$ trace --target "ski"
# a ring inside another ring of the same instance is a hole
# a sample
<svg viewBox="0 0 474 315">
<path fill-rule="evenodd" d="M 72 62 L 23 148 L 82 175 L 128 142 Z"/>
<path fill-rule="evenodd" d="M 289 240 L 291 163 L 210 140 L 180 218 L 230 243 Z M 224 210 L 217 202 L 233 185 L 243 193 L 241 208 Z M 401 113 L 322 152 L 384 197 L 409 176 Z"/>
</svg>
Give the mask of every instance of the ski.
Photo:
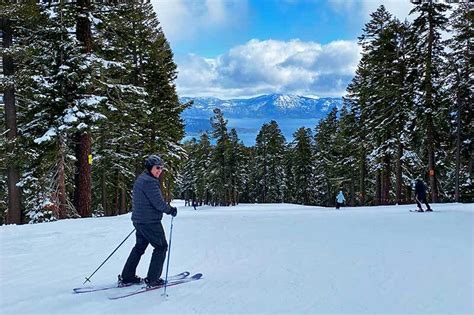
<svg viewBox="0 0 474 315">
<path fill-rule="evenodd" d="M 139 294 L 159 289 L 164 287 L 164 285 L 159 285 L 161 286 L 156 286 L 151 288 L 143 287 L 140 289 L 133 292 L 128 293 L 120 295 L 109 297 L 110 300 L 115 300 L 128 297 Z M 201 273 L 197 273 L 191 277 L 176 280 L 168 281 L 167 287 L 169 287 L 177 285 L 184 283 L 195 281 L 201 279 L 202 275 Z"/>
<path fill-rule="evenodd" d="M 86 293 L 100 291 L 108 290 L 112 289 L 123 288 L 139 285 L 143 285 L 143 282 L 140 283 L 124 285 L 119 286 L 118 284 L 107 286 L 95 286 L 83 287 L 75 288 L 74 287 L 73 292 L 78 294 L 81 293 Z M 169 277 L 169 279 L 173 281 L 180 280 L 184 279 L 190 275 L 190 274 L 191 273 L 186 271 Z"/>
<path fill-rule="evenodd" d="M 418 212 L 422 213 L 427 212 L 435 212 L 432 210 L 425 210 L 421 211 L 417 210 L 410 210 L 410 212 Z"/>
</svg>

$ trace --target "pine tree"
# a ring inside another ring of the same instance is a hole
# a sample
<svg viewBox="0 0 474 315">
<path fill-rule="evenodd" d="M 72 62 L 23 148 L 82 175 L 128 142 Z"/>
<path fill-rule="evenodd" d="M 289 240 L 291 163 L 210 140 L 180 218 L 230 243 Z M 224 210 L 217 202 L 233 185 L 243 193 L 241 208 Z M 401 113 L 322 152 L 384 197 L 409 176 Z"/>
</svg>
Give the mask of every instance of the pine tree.
<svg viewBox="0 0 474 315">
<path fill-rule="evenodd" d="M 413 172 L 410 165 L 415 163 L 416 155 L 411 144 L 415 113 L 413 106 L 414 92 L 413 84 L 416 73 L 412 70 L 416 61 L 412 57 L 410 50 L 412 42 L 408 31 L 409 25 L 393 19 L 382 5 L 378 10 L 371 15 L 372 19 L 365 25 L 363 35 L 359 37 L 359 43 L 363 48 L 363 55 L 355 76 L 348 88 L 349 95 L 346 99 L 347 104 L 351 106 L 355 121 L 359 125 L 359 130 L 353 134 L 352 141 L 360 143 L 359 167 L 361 180 L 359 185 L 361 200 L 364 204 L 366 193 L 366 183 L 365 176 L 368 170 L 375 177 L 375 187 L 370 187 L 375 195 L 374 202 L 379 203 L 399 202 L 408 200 L 408 195 L 403 196 L 404 187 L 410 186 L 409 179 Z M 395 194 L 393 194 L 393 182 L 395 182 Z M 404 176 L 404 172 L 408 172 L 408 176 Z"/>
<path fill-rule="evenodd" d="M 470 179 L 470 175 L 473 171 L 472 144 L 472 140 L 474 136 L 472 128 L 470 129 L 472 117 L 470 113 L 470 106 L 473 102 L 472 86 L 470 77 L 472 73 L 471 66 L 474 62 L 471 49 L 473 34 L 472 23 L 474 16 L 471 3 L 465 2 L 460 4 L 453 12 L 450 18 L 450 24 L 453 35 L 449 42 L 449 46 L 451 50 L 447 59 L 448 60 L 446 77 L 448 78 L 449 86 L 452 93 L 449 93 L 453 106 L 451 110 L 452 132 L 455 137 L 456 146 L 454 150 L 455 161 L 454 176 L 452 171 L 448 173 L 448 178 L 454 178 L 454 182 L 450 182 L 447 189 L 454 192 L 454 200 L 457 202 L 461 200 L 468 200 L 473 198 L 473 185 Z"/>
<path fill-rule="evenodd" d="M 16 11 L 15 16 L 16 44 L 15 55 L 17 59 L 16 66 L 15 81 L 17 82 L 16 93 L 19 97 L 17 101 L 19 106 L 18 118 L 20 137 L 18 144 L 22 147 L 15 155 L 16 160 L 26 170 L 22 175 L 21 185 L 25 191 L 24 198 L 24 203 L 27 214 L 24 222 L 33 222 L 66 217 L 74 212 L 68 205 L 65 189 L 64 156 L 58 156 L 57 152 L 62 146 L 58 145 L 60 137 L 58 131 L 61 124 L 60 114 L 63 108 L 58 100 L 61 94 L 56 91 L 54 78 L 49 68 L 60 62 L 60 58 L 55 54 L 55 43 L 59 42 L 59 37 L 67 33 L 66 26 L 61 30 L 54 28 L 47 13 L 47 7 L 31 2 L 23 2 L 12 6 Z M 61 42 L 61 45 L 67 49 L 68 43 Z M 62 68 L 57 71 L 66 71 L 66 67 Z M 40 145 L 44 139 L 47 143 Z"/>
<path fill-rule="evenodd" d="M 199 178 L 197 174 L 198 170 L 198 144 L 195 138 L 193 138 L 184 144 L 184 149 L 186 150 L 187 156 L 186 160 L 183 164 L 182 168 L 182 172 L 180 173 L 180 177 L 179 190 L 180 188 L 182 198 L 187 201 L 191 200 L 195 202 L 197 194 L 197 182 Z"/>
<path fill-rule="evenodd" d="M 423 146 L 426 150 L 426 156 L 429 158 L 427 163 L 432 202 L 438 202 L 438 191 L 437 154 L 439 154 L 440 144 L 443 135 L 441 126 L 446 120 L 445 91 L 443 88 L 443 79 L 441 76 L 441 70 L 443 66 L 442 56 L 444 52 L 444 46 L 441 36 L 441 32 L 446 30 L 448 20 L 444 14 L 449 6 L 442 3 L 429 1 L 416 6 L 409 14 L 418 14 L 412 25 L 413 36 L 417 37 L 415 51 L 411 52 L 418 57 L 417 63 L 418 67 L 417 69 L 419 78 L 417 84 L 418 92 L 422 95 L 416 104 L 419 118 L 418 123 L 423 126 L 424 130 L 423 135 L 425 139 Z"/>
<path fill-rule="evenodd" d="M 276 121 L 272 121 L 263 125 L 256 139 L 255 149 L 256 149 L 255 163 L 256 187 L 259 202 L 268 202 L 272 203 L 279 202 L 283 202 L 284 198 L 285 184 L 284 153 L 285 155 L 285 139 Z"/>
<path fill-rule="evenodd" d="M 365 203 L 367 194 L 374 195 L 375 203 L 380 203 L 382 196 L 382 176 L 383 162 L 385 158 L 385 167 L 389 162 L 390 156 L 386 154 L 387 150 L 381 148 L 388 137 L 390 130 L 384 130 L 383 117 L 377 117 L 377 114 L 383 114 L 383 109 L 388 106 L 387 101 L 388 97 L 384 95 L 389 78 L 386 76 L 389 72 L 388 66 L 392 58 L 386 59 L 391 52 L 390 46 L 391 42 L 388 30 L 392 22 L 392 17 L 382 4 L 376 11 L 371 14 L 371 20 L 363 27 L 363 33 L 359 38 L 359 44 L 363 50 L 362 57 L 354 78 L 348 88 L 349 95 L 348 99 L 359 123 L 360 129 L 354 134 L 361 145 L 359 159 L 361 177 L 360 188 L 361 202 Z M 375 178 L 375 187 L 366 187 L 367 182 L 366 177 L 370 171 Z M 367 192 L 368 188 L 372 191 Z"/>
<path fill-rule="evenodd" d="M 313 153 L 312 134 L 310 129 L 302 127 L 294 133 L 294 139 L 291 144 L 291 151 L 293 180 L 292 185 L 294 185 L 294 202 L 307 205 L 314 204 L 315 200 L 314 195 L 313 157 Z"/>
<path fill-rule="evenodd" d="M 176 66 L 173 60 L 173 54 L 159 23 L 151 3 L 146 2 L 133 5 L 141 22 L 134 25 L 136 38 L 132 43 L 134 49 L 147 47 L 147 54 L 137 54 L 136 63 L 144 76 L 144 86 L 148 96 L 145 108 L 140 108 L 147 116 L 140 133 L 143 139 L 136 144 L 142 145 L 148 153 L 159 152 L 167 162 L 167 171 L 164 175 L 163 181 L 165 188 L 164 192 L 168 200 L 172 197 L 170 193 L 173 189 L 173 179 L 178 175 L 179 165 L 184 156 L 184 151 L 179 143 L 184 135 L 184 123 L 180 115 L 183 110 L 190 105 L 179 102 L 174 81 L 177 75 Z"/>
<path fill-rule="evenodd" d="M 239 202 L 254 203 L 258 202 L 257 195 L 257 182 L 256 178 L 257 170 L 255 149 L 254 145 L 250 147 L 242 147 L 246 159 L 246 163 L 245 168 L 246 169 L 247 181 L 240 196 Z"/>
<path fill-rule="evenodd" d="M 356 119 L 354 113 L 349 111 L 345 103 L 340 111 L 339 119 L 337 125 L 337 130 L 334 141 L 336 155 L 338 159 L 335 164 L 335 169 L 336 173 L 335 178 L 341 179 L 336 182 L 334 194 L 334 198 L 332 198 L 331 203 L 335 201 L 335 195 L 338 189 L 342 189 L 346 192 L 347 199 L 347 203 L 354 207 L 356 203 L 356 189 L 358 173 L 357 162 L 357 155 L 353 153 L 357 151 L 358 143 L 353 141 L 352 136 L 353 130 L 357 128 Z"/>
<path fill-rule="evenodd" d="M 137 28 L 147 24 L 142 15 L 137 14 L 137 5 L 130 3 L 124 3 L 111 6 L 103 6 L 97 11 L 96 39 L 96 49 L 99 56 L 98 60 L 102 65 L 101 79 L 106 83 L 107 97 L 107 103 L 102 107 L 102 111 L 108 119 L 101 122 L 101 127 L 94 135 L 97 144 L 94 149 L 94 161 L 98 170 L 95 174 L 95 182 L 100 184 L 101 197 L 99 203 L 96 197 L 96 208 L 102 209 L 107 216 L 122 213 L 128 208 L 130 198 L 126 188 L 131 186 L 135 177 L 143 168 L 143 159 L 148 155 L 154 153 L 149 149 L 142 153 L 145 143 L 142 132 L 149 125 L 147 113 L 148 94 L 145 88 L 146 77 L 142 65 L 137 61 L 149 53 L 149 40 L 154 30 L 145 28 L 148 32 L 144 35 L 145 39 L 139 38 Z"/>
<path fill-rule="evenodd" d="M 150 3 L 94 4 L 87 0 L 77 2 L 37 3 L 24 2 L 14 6 L 19 32 L 15 54 L 18 58 L 16 75 L 18 102 L 21 109 L 18 116 L 21 149 L 15 158 L 27 172 L 23 172 L 21 183 L 25 191 L 24 202 L 30 222 L 77 216 L 69 197 L 75 195 L 75 203 L 82 216 L 90 216 L 93 201 L 95 215 L 113 215 L 126 212 L 130 201 L 128 189 L 142 166 L 144 156 L 153 153 L 161 154 L 168 163 L 163 182 L 168 199 L 173 188 L 173 180 L 184 152 L 179 142 L 184 134 L 184 126 L 179 114 L 190 104 L 179 104 L 175 87 L 176 67 L 172 59 L 172 53 Z M 96 170 L 92 179 L 95 194 L 91 197 L 89 187 L 92 151 Z M 81 161 L 83 171 L 74 171 L 74 161 Z M 81 158 L 70 158 L 75 155 Z"/>
<path fill-rule="evenodd" d="M 370 88 L 366 79 L 369 73 L 366 58 L 363 57 L 359 63 L 355 76 L 347 88 L 347 97 L 344 98 L 344 102 L 347 103 L 350 108 L 355 120 L 355 124 L 350 138 L 350 142 L 357 143 L 358 148 L 353 152 L 359 172 L 358 177 L 359 178 L 358 189 L 359 198 L 358 199 L 359 203 L 363 205 L 366 204 L 367 198 L 367 190 L 366 186 L 367 180 L 367 153 L 370 147 L 370 142 L 367 140 L 369 131 L 366 123 L 367 115 L 365 108 L 368 101 L 368 91 Z"/>
<path fill-rule="evenodd" d="M 243 191 L 245 186 L 248 181 L 247 166 L 247 160 L 244 151 L 244 145 L 240 141 L 237 134 L 236 130 L 232 128 L 229 134 L 229 145 L 226 154 L 226 158 L 228 170 L 229 178 L 228 176 L 229 195 L 230 205 L 237 205 L 239 202 L 240 195 Z"/>
<path fill-rule="evenodd" d="M 210 190 L 212 197 L 212 204 L 225 206 L 229 205 L 230 200 L 228 199 L 229 193 L 229 175 L 227 165 L 226 155 L 229 145 L 229 136 L 227 130 L 227 125 L 228 121 L 225 119 L 221 110 L 217 108 L 213 110 L 214 115 L 211 119 L 212 137 L 216 142 L 213 152 L 209 169 L 210 174 L 209 178 L 210 182 Z"/>
<path fill-rule="evenodd" d="M 1 142 L 5 147 L 3 151 L 9 155 L 6 165 L 7 178 L 6 183 L 8 187 L 8 210 L 6 216 L 6 223 L 20 224 L 24 221 L 22 217 L 20 189 L 17 185 L 20 179 L 20 172 L 19 167 L 14 160 L 17 150 L 15 143 L 17 140 L 17 119 L 15 99 L 15 92 L 14 77 L 15 73 L 14 64 L 14 55 L 12 50 L 14 31 L 12 24 L 11 15 L 15 14 L 16 5 L 7 9 L 3 3 L 0 7 L 2 13 L 0 16 L 0 22 L 2 30 L 2 79 L 1 86 L 4 93 L 3 100 L 5 124 L 5 128 L 6 132 L 0 135 L 2 137 L 6 136 L 6 141 Z"/>
<path fill-rule="evenodd" d="M 102 75 L 107 83 L 107 104 L 102 109 L 108 118 L 97 135 L 99 145 L 96 152 L 100 170 L 97 175 L 102 183 L 102 205 L 106 205 L 106 195 L 112 195 L 115 202 L 106 213 L 123 213 L 130 201 L 125 188 L 131 185 L 135 176 L 143 169 L 143 159 L 150 154 L 160 154 L 166 162 L 166 171 L 163 176 L 165 198 L 170 199 L 174 184 L 174 180 L 177 176 L 180 163 L 184 156 L 184 150 L 179 142 L 184 135 L 184 124 L 179 114 L 190 104 L 179 104 L 174 81 L 176 77 L 176 66 L 173 61 L 173 55 L 156 16 L 150 3 L 124 3 L 113 6 L 113 14 L 106 8 L 97 14 L 100 18 L 97 27 L 98 51 L 105 68 Z"/>
<path fill-rule="evenodd" d="M 196 195 L 199 205 L 205 204 L 209 204 L 210 198 L 209 168 L 211 163 L 212 153 L 212 148 L 210 142 L 208 133 L 204 133 L 200 136 L 200 140 L 197 146 L 196 151 L 196 177 L 197 175 L 196 184 Z"/>
<path fill-rule="evenodd" d="M 296 188 L 294 184 L 296 180 L 295 181 L 294 168 L 294 162 L 296 161 L 294 157 L 295 153 L 293 149 L 293 143 L 291 142 L 286 144 L 285 149 L 284 161 L 283 161 L 285 177 L 284 186 L 285 184 L 284 197 L 284 202 L 291 203 L 296 203 Z"/>
<path fill-rule="evenodd" d="M 342 179 L 337 177 L 336 165 L 339 160 L 338 152 L 336 150 L 336 138 L 338 129 L 337 114 L 337 108 L 333 108 L 328 114 L 325 119 L 320 120 L 316 128 L 315 137 L 315 152 L 314 156 L 315 164 L 315 178 L 316 199 L 319 204 L 324 204 L 331 207 L 334 203 L 334 198 L 335 191 L 342 183 Z"/>
</svg>

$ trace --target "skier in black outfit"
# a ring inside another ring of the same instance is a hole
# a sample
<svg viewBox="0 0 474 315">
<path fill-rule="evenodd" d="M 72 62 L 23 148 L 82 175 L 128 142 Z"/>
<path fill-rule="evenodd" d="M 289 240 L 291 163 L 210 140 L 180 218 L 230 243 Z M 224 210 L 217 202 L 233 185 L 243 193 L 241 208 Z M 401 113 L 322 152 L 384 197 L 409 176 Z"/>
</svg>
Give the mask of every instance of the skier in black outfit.
<svg viewBox="0 0 474 315">
<path fill-rule="evenodd" d="M 415 198 L 418 208 L 419 209 L 416 211 L 423 212 L 422 205 L 421 207 L 421 202 L 423 202 L 426 206 L 427 207 L 426 211 L 432 211 L 427 201 L 426 194 L 427 188 L 421 179 L 417 179 L 416 181 L 415 188 Z"/>
<path fill-rule="evenodd" d="M 155 155 L 150 155 L 145 163 L 146 169 L 136 180 L 133 188 L 132 215 L 131 219 L 136 230 L 136 243 L 129 256 L 126 262 L 121 275 L 119 275 L 119 284 L 125 284 L 139 283 L 143 280 L 136 275 L 136 269 L 141 257 L 150 243 L 154 248 L 145 283 L 150 287 L 164 284 L 164 280 L 160 278 L 166 256 L 168 246 L 161 221 L 164 212 L 165 213 L 176 217 L 177 213 L 177 209 L 168 205 L 163 198 L 159 178 L 163 170 L 164 164 L 161 158 Z"/>
</svg>

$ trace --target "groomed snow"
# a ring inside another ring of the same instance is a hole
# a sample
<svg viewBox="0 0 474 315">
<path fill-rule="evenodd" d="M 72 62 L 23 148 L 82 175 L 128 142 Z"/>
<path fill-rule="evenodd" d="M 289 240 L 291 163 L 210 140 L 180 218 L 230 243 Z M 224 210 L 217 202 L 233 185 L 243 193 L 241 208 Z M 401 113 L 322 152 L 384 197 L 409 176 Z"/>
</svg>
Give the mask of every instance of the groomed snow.
<svg viewBox="0 0 474 315">
<path fill-rule="evenodd" d="M 204 273 L 203 280 L 169 288 L 167 300 L 161 296 L 162 291 L 154 291 L 115 301 L 107 299 L 114 294 L 134 289 L 127 288 L 84 294 L 73 294 L 72 288 L 81 286 L 85 276 L 89 276 L 133 228 L 130 221 L 130 214 L 117 217 L 79 219 L 32 225 L 0 227 L 0 314 L 175 314 L 196 313 L 203 314 L 258 313 L 319 314 L 323 313 L 406 314 L 474 314 L 474 208 L 472 204 L 434 204 L 435 213 L 409 213 L 413 205 L 333 209 L 285 204 L 247 205 L 226 208 L 199 207 L 197 212 L 177 201 L 179 212 L 174 220 L 170 274 L 186 271 Z M 130 238 L 91 280 L 96 285 L 112 284 L 120 272 L 134 242 L 134 236 Z M 138 274 L 145 277 L 151 253 L 150 247 L 139 265 Z M 168 238 L 170 219 L 168 215 L 163 221 Z"/>
</svg>

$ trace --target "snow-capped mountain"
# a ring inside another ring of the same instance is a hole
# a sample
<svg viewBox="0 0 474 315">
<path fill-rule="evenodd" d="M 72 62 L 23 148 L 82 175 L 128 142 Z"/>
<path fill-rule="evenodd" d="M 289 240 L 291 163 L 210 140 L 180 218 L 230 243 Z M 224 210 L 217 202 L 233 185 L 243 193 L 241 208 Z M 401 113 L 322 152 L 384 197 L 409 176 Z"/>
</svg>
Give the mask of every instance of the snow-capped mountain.
<svg viewBox="0 0 474 315">
<path fill-rule="evenodd" d="M 277 120 L 280 118 L 294 118 L 298 119 L 311 118 L 320 118 L 325 116 L 328 110 L 334 107 L 342 107 L 342 98 L 315 98 L 300 96 L 280 94 L 269 94 L 247 99 L 238 99 L 222 100 L 217 98 L 207 97 L 184 97 L 180 99 L 181 102 L 194 101 L 194 105 L 183 113 L 183 118 L 201 118 L 211 116 L 214 108 L 219 108 L 223 111 L 225 118 L 242 118 L 246 117 L 253 118 L 265 118 Z"/>
<path fill-rule="evenodd" d="M 240 138 L 247 145 L 253 145 L 255 138 L 263 124 L 272 120 L 276 120 L 287 140 L 291 140 L 293 134 L 298 128 L 303 127 L 314 128 L 318 120 L 326 116 L 329 111 L 334 107 L 340 108 L 342 105 L 342 98 L 319 98 L 279 94 L 271 94 L 245 99 L 237 99 L 223 100 L 218 98 L 208 97 L 183 97 L 179 99 L 183 103 L 193 100 L 193 105 L 184 111 L 182 115 L 186 123 L 186 132 L 188 136 L 196 136 L 203 131 L 211 129 L 210 124 L 210 119 L 213 115 L 213 109 L 218 108 L 222 110 L 225 118 L 229 120 L 228 127 L 236 129 Z"/>
</svg>

